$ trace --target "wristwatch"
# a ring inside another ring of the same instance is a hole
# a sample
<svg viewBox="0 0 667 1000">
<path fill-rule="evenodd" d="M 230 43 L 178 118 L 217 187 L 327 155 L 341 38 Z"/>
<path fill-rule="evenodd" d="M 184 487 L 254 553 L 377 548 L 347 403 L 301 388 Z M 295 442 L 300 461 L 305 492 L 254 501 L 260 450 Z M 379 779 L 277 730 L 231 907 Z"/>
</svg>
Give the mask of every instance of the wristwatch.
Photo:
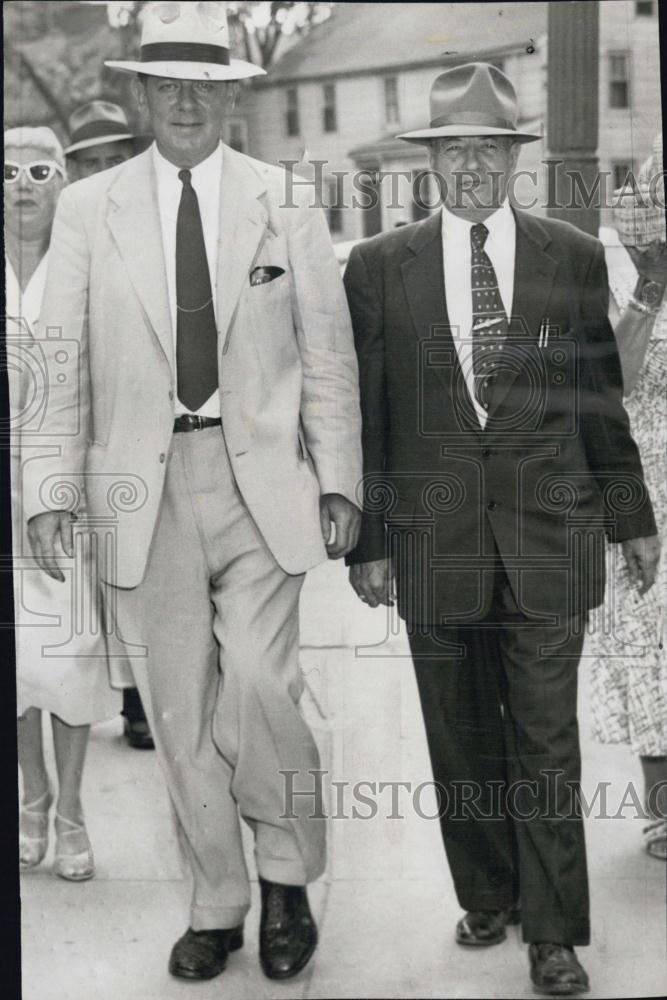
<svg viewBox="0 0 667 1000">
<path fill-rule="evenodd" d="M 633 293 L 633 297 L 638 303 L 644 306 L 651 311 L 657 311 L 661 304 L 665 291 L 666 286 L 642 276 L 639 277 Z"/>
</svg>

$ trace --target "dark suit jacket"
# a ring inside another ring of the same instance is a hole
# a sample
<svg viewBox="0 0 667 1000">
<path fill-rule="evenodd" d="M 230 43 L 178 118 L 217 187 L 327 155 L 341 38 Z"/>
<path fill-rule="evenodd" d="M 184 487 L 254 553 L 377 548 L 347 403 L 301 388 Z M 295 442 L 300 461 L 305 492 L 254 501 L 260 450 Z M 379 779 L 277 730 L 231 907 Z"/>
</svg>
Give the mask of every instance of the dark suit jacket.
<svg viewBox="0 0 667 1000">
<path fill-rule="evenodd" d="M 347 563 L 375 560 L 391 553 L 395 559 L 400 613 L 410 621 L 433 624 L 480 619 L 489 611 L 496 560 L 502 560 L 520 609 L 528 616 L 570 615 L 599 605 L 604 597 L 604 536 L 616 541 L 654 534 L 656 527 L 638 453 L 622 403 L 622 376 L 613 332 L 607 319 L 608 291 L 603 249 L 598 241 L 566 223 L 515 212 L 517 227 L 514 298 L 510 328 L 485 427 L 482 431 L 465 384 L 448 321 L 444 287 L 440 213 L 422 222 L 381 235 L 354 247 L 345 276 L 360 368 L 365 483 L 362 534 Z M 540 324 L 547 317 L 551 327 L 547 345 L 539 344 Z"/>
</svg>

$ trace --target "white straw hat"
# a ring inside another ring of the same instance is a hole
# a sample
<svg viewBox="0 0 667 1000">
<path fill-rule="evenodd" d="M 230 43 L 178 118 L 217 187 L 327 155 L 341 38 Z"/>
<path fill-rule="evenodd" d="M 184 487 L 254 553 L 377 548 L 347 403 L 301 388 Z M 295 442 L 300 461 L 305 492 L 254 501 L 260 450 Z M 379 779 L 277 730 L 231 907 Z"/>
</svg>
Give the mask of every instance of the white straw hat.
<svg viewBox="0 0 667 1000">
<path fill-rule="evenodd" d="M 168 78 L 215 81 L 238 80 L 266 74 L 262 68 L 250 62 L 233 58 L 230 54 L 226 7 L 226 3 L 203 0 L 199 2 L 160 0 L 146 8 L 143 20 L 139 61 L 105 61 L 106 66 L 124 72 L 133 72 Z"/>
</svg>

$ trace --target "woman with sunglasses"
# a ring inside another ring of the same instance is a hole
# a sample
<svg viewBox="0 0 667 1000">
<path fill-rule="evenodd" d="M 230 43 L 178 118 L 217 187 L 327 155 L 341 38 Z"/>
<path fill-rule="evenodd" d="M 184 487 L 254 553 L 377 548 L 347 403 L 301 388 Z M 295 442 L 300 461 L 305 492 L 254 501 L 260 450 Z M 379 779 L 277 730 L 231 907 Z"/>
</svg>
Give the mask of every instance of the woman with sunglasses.
<svg viewBox="0 0 667 1000">
<path fill-rule="evenodd" d="M 50 128 L 15 128 L 5 132 L 5 214 L 7 345 L 10 386 L 13 539 L 15 568 L 15 600 L 19 762 L 24 786 L 20 822 L 20 861 L 24 869 L 41 863 L 48 849 L 49 814 L 55 795 L 45 762 L 42 741 L 42 712 L 50 712 L 58 783 L 55 817 L 54 873 L 68 880 L 83 881 L 94 876 L 94 860 L 82 813 L 80 790 L 90 723 L 115 716 L 119 709 L 120 695 L 109 687 L 105 642 L 101 627 L 82 623 L 97 621 L 97 590 L 90 564 L 89 541 L 81 533 L 64 582 L 57 582 L 40 570 L 32 559 L 21 511 L 21 467 L 27 461 L 39 461 L 39 455 L 60 443 L 39 433 L 43 416 L 58 373 L 45 371 L 39 346 L 39 315 L 47 268 L 48 251 L 57 199 L 67 180 L 62 146 Z M 68 350 L 67 331 L 63 331 L 63 350 Z"/>
</svg>

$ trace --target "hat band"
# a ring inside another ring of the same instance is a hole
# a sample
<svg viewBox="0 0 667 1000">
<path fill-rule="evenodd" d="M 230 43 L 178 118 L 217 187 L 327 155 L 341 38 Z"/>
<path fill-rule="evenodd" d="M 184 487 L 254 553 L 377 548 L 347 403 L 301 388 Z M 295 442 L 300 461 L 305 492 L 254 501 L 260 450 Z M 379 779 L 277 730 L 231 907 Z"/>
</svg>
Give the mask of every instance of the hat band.
<svg viewBox="0 0 667 1000">
<path fill-rule="evenodd" d="M 182 43 L 152 43 L 141 46 L 141 62 L 157 62 L 178 61 L 210 63 L 229 66 L 230 62 L 230 54 L 229 49 L 223 46 L 198 43 L 180 42 Z"/>
<path fill-rule="evenodd" d="M 105 121 L 93 121 L 82 126 L 73 132 L 70 139 L 70 144 L 74 144 L 92 138 L 115 135 L 115 136 L 130 132 L 127 124 Z"/>
<path fill-rule="evenodd" d="M 493 118 L 484 112 L 464 111 L 453 114 L 441 115 L 435 118 L 431 119 L 430 126 L 432 128 L 445 126 L 468 125 L 479 125 L 489 127 L 507 129 L 512 131 L 516 131 L 516 127 L 515 123 L 509 120 L 501 118 Z"/>
</svg>

